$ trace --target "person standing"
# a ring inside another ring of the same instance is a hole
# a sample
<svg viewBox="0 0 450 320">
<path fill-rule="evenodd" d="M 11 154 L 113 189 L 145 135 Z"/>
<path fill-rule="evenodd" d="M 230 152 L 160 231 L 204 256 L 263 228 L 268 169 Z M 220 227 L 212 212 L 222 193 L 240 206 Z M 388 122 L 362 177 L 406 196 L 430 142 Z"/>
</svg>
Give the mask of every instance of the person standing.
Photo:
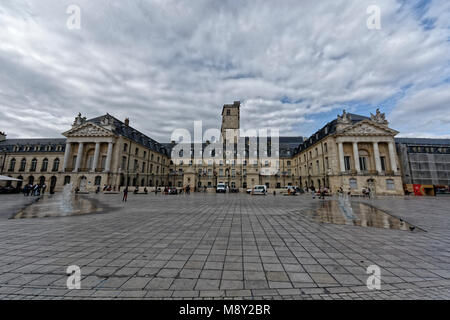
<svg viewBox="0 0 450 320">
<path fill-rule="evenodd" d="M 45 183 L 42 185 L 42 193 L 41 191 L 42 197 L 44 195 L 46 188 L 47 187 Z"/>
<path fill-rule="evenodd" d="M 123 197 L 122 202 L 127 202 L 128 188 L 128 186 L 126 186 L 123 192 Z"/>
</svg>

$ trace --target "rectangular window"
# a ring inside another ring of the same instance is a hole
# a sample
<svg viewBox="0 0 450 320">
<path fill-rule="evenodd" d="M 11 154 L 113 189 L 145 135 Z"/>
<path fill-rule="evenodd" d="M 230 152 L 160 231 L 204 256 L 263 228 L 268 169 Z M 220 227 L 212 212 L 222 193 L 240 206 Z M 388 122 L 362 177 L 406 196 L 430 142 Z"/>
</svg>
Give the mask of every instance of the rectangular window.
<svg viewBox="0 0 450 320">
<path fill-rule="evenodd" d="M 349 180 L 349 182 L 350 188 L 354 190 L 358 188 L 357 184 L 357 180 L 352 178 L 352 179 Z"/>
<path fill-rule="evenodd" d="M 395 190 L 395 185 L 394 180 L 390 179 L 387 179 L 386 182 L 386 186 L 387 190 Z"/>
<path fill-rule="evenodd" d="M 351 160 L 350 156 L 344 156 L 345 171 L 350 171 L 351 169 L 351 164 L 350 166 Z"/>
<path fill-rule="evenodd" d="M 386 171 L 386 157 L 382 156 L 380 158 L 381 165 L 381 169 L 383 172 Z"/>
<path fill-rule="evenodd" d="M 367 157 L 359 157 L 360 169 L 362 171 L 367 171 L 368 169 Z"/>
</svg>

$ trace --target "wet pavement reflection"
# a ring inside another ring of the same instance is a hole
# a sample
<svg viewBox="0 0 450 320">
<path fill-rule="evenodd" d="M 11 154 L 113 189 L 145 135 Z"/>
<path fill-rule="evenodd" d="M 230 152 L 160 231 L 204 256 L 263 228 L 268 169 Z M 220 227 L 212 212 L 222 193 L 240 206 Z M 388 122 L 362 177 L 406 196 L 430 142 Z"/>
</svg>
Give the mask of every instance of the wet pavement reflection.
<svg viewBox="0 0 450 320">
<path fill-rule="evenodd" d="M 56 195 L 43 198 L 36 202 L 22 209 L 11 217 L 13 219 L 33 218 L 56 217 L 60 217 L 99 213 L 104 211 L 103 209 L 98 207 L 95 202 L 82 196 L 76 195 L 72 195 L 69 197 L 62 198 L 62 195 Z"/>
<path fill-rule="evenodd" d="M 368 227 L 382 228 L 409 231 L 425 231 L 399 218 L 393 216 L 379 209 L 361 202 L 352 202 L 347 198 L 341 198 L 338 200 L 333 200 L 321 201 L 318 209 L 309 213 L 316 222 L 327 223 Z"/>
</svg>

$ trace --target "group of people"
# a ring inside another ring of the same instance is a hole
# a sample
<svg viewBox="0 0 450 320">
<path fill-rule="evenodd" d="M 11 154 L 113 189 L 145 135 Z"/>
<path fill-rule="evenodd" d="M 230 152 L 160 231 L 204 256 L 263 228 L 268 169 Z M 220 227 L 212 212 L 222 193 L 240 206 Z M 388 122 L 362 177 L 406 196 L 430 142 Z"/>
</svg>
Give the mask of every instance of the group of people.
<svg viewBox="0 0 450 320">
<path fill-rule="evenodd" d="M 24 196 L 37 196 L 44 195 L 47 187 L 45 183 L 43 184 L 26 184 L 23 189 L 23 192 Z"/>
<path fill-rule="evenodd" d="M 165 194 L 165 195 L 172 194 L 172 190 L 177 189 L 175 188 L 165 187 L 162 191 L 157 188 L 159 187 L 155 187 L 154 193 L 156 196 L 158 192 L 161 192 Z M 186 185 L 188 186 L 181 188 L 178 192 L 178 189 L 176 193 L 182 194 L 183 192 L 186 194 L 190 194 L 191 189 L 189 185 Z M 123 190 L 123 195 L 122 202 L 127 202 L 128 194 L 129 190 L 127 185 Z M 134 194 L 138 194 L 139 192 L 139 187 L 136 186 L 133 192 Z M 145 186 L 143 190 L 144 194 L 148 194 L 148 190 Z M 105 190 L 108 191 L 110 190 Z"/>
</svg>

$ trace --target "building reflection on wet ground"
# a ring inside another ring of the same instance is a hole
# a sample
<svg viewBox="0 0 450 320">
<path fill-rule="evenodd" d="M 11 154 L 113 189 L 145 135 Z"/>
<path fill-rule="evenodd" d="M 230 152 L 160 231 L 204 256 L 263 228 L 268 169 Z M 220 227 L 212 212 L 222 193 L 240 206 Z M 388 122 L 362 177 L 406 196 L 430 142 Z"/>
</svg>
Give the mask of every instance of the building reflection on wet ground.
<svg viewBox="0 0 450 320">
<path fill-rule="evenodd" d="M 337 200 L 331 200 L 321 201 L 316 210 L 308 212 L 316 222 L 325 223 L 329 223 L 341 225 L 348 225 L 380 228 L 410 231 L 425 231 L 401 219 L 391 215 L 379 209 L 367 204 L 359 202 L 352 202 L 347 198 L 341 198 Z"/>
</svg>

